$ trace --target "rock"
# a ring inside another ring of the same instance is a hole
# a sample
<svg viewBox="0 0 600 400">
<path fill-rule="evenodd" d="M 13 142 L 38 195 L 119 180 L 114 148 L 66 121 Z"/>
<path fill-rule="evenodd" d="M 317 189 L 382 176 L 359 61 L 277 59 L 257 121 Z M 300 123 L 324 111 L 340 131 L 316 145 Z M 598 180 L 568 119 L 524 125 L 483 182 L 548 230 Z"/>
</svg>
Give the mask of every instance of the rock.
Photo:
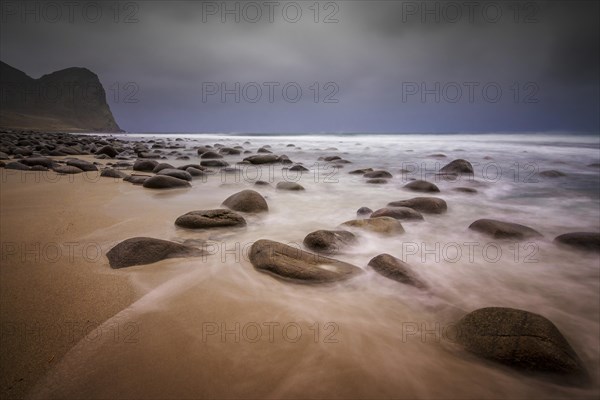
<svg viewBox="0 0 600 400">
<path fill-rule="evenodd" d="M 95 154 L 98 155 L 105 155 L 111 158 L 112 158 L 116 157 L 119 153 L 111 146 L 110 145 L 106 145 L 99 149 Z"/>
<path fill-rule="evenodd" d="M 241 151 L 239 149 L 227 147 L 224 147 L 218 150 L 220 154 L 229 155 L 237 155 L 241 154 Z"/>
<path fill-rule="evenodd" d="M 420 180 L 414 180 L 405 185 L 404 188 L 414 191 L 423 192 L 440 192 L 439 188 L 434 184 L 426 181 Z"/>
<path fill-rule="evenodd" d="M 133 166 L 133 170 L 137 171 L 146 172 L 152 172 L 154 169 L 159 163 L 154 160 L 145 159 L 141 160 L 136 160 Z"/>
<path fill-rule="evenodd" d="M 207 175 L 207 173 L 205 171 L 198 169 L 194 167 L 188 167 L 185 171 L 191 175 L 192 177 L 203 176 Z"/>
<path fill-rule="evenodd" d="M 159 174 L 157 175 L 163 176 L 161 175 L 173 177 L 179 179 L 187 181 L 191 181 L 193 176 L 189 173 L 175 168 L 166 168 L 157 173 Z"/>
<path fill-rule="evenodd" d="M 529 227 L 514 223 L 506 222 L 490 219 L 479 219 L 471 224 L 468 228 L 480 232 L 498 239 L 524 239 L 543 236 L 540 233 Z"/>
<path fill-rule="evenodd" d="M 375 211 L 371 214 L 371 218 L 384 217 L 390 217 L 399 220 L 424 220 L 423 216 L 417 211 L 411 208 L 405 207 L 385 207 L 387 208 L 382 208 Z"/>
<path fill-rule="evenodd" d="M 189 212 L 177 218 L 175 222 L 176 225 L 184 228 L 193 229 L 203 229 L 225 227 L 238 227 L 245 226 L 246 222 L 244 218 L 235 212 L 225 209 L 215 209 L 211 210 L 201 210 Z"/>
<path fill-rule="evenodd" d="M 343 223 L 342 226 L 352 227 L 365 230 L 376 233 L 387 235 L 394 235 L 404 233 L 404 229 L 400 221 L 390 217 L 379 217 L 377 218 L 372 218 L 353 220 L 348 221 Z"/>
<path fill-rule="evenodd" d="M 554 240 L 555 243 L 577 249 L 582 250 L 594 252 L 600 252 L 600 233 L 596 232 L 571 232 L 573 233 L 568 233 L 557 236 Z"/>
<path fill-rule="evenodd" d="M 401 260 L 388 254 L 380 254 L 369 261 L 368 265 L 378 273 L 388 278 L 396 281 L 405 284 L 421 289 L 426 289 L 427 285 L 424 283 L 412 273 L 411 268 L 408 264 Z"/>
<path fill-rule="evenodd" d="M 131 238 L 119 243 L 107 252 L 107 257 L 112 268 L 115 269 L 138 265 L 142 265 L 154 263 L 166 259 L 173 258 L 194 257 L 204 255 L 203 251 L 197 248 L 192 247 L 169 241 L 145 237 Z"/>
<path fill-rule="evenodd" d="M 10 162 L 5 165 L 6 170 L 7 169 L 13 170 L 17 170 L 28 171 L 32 168 L 20 162 Z"/>
<path fill-rule="evenodd" d="M 387 171 L 381 170 L 379 171 L 374 171 L 366 172 L 363 176 L 363 177 L 371 179 L 378 178 L 393 178 L 392 174 Z"/>
<path fill-rule="evenodd" d="M 171 164 L 167 163 L 158 163 L 160 164 L 156 165 L 152 171 L 152 172 L 156 174 L 165 169 L 172 169 L 174 168 Z"/>
<path fill-rule="evenodd" d="M 201 156 L 201 159 L 222 159 L 223 157 L 223 156 L 213 151 L 206 151 L 208 152 L 204 152 Z"/>
<path fill-rule="evenodd" d="M 8 160 L 9 158 L 9 156 L 5 153 L 0 151 L 0 160 Z"/>
<path fill-rule="evenodd" d="M 214 159 L 216 160 L 205 160 L 201 161 L 201 166 L 208 167 L 226 167 L 230 164 L 223 160 L 218 160 Z"/>
<path fill-rule="evenodd" d="M 453 191 L 470 194 L 474 194 L 478 192 L 477 190 L 473 188 L 463 187 L 456 187 L 458 188 L 454 188 Z"/>
<path fill-rule="evenodd" d="M 69 166 L 73 166 L 78 168 L 82 170 L 83 171 L 98 171 L 97 167 L 93 163 L 83 160 L 75 159 L 71 159 L 73 160 L 67 160 L 66 164 Z"/>
<path fill-rule="evenodd" d="M 388 203 L 388 206 L 395 207 L 407 207 L 422 213 L 437 214 L 443 213 L 447 211 L 447 204 L 443 199 L 435 197 L 418 197 L 410 199 L 399 201 L 392 202 Z"/>
<path fill-rule="evenodd" d="M 266 154 L 264 155 L 256 155 L 244 158 L 243 160 L 251 163 L 256 165 L 259 164 L 264 164 L 275 163 L 279 162 L 279 157 L 275 155 L 271 154 Z"/>
<path fill-rule="evenodd" d="M 56 164 L 52 159 L 44 157 L 33 157 L 29 158 L 26 158 L 19 160 L 20 163 L 31 167 L 36 166 L 43 166 L 47 168 L 51 168 Z"/>
<path fill-rule="evenodd" d="M 285 181 L 286 182 L 281 182 L 277 183 L 276 188 L 276 189 L 280 190 L 297 191 L 301 191 L 305 190 L 304 187 L 297 183 L 293 182 L 289 182 Z"/>
<path fill-rule="evenodd" d="M 314 251 L 328 253 L 336 253 L 340 248 L 348 246 L 356 242 L 356 237 L 352 232 L 341 230 L 318 230 L 308 234 L 304 239 L 303 243 L 308 248 Z"/>
<path fill-rule="evenodd" d="M 265 181 L 259 180 L 258 180 L 254 182 L 254 185 L 259 186 L 270 186 L 270 183 Z"/>
<path fill-rule="evenodd" d="M 341 160 L 341 157 L 339 156 L 327 156 L 322 158 L 324 159 L 322 160 L 329 162 L 334 161 Z"/>
<path fill-rule="evenodd" d="M 466 350 L 483 358 L 490 360 L 524 371 L 532 373 L 544 373 L 562 377 L 574 381 L 585 381 L 589 377 L 580 359 L 564 337 L 552 322 L 537 314 L 518 309 L 495 307 L 477 309 L 463 317 L 457 324 L 457 341 L 463 345 Z"/>
<path fill-rule="evenodd" d="M 304 172 L 309 171 L 309 169 L 301 165 L 295 165 L 288 169 L 291 171 L 299 171 Z"/>
<path fill-rule="evenodd" d="M 54 171 L 59 174 L 76 174 L 81 173 L 84 171 L 81 169 L 73 166 L 63 165 L 57 165 L 53 167 L 53 171 Z"/>
<path fill-rule="evenodd" d="M 374 170 L 371 168 L 366 168 L 364 169 L 360 169 L 354 170 L 349 172 L 349 174 L 358 175 L 363 175 L 369 172 L 371 172 Z"/>
<path fill-rule="evenodd" d="M 183 180 L 175 177 L 164 175 L 157 175 L 146 179 L 143 183 L 143 187 L 151 189 L 169 189 L 187 187 L 191 186 L 187 180 Z"/>
<path fill-rule="evenodd" d="M 186 170 L 191 167 L 199 170 L 204 170 L 205 168 L 198 164 L 188 164 L 181 166 L 177 167 L 177 169 L 184 170 Z"/>
<path fill-rule="evenodd" d="M 463 159 L 456 159 L 440 169 L 440 172 L 444 173 L 453 174 L 473 174 L 474 172 L 471 163 Z"/>
<path fill-rule="evenodd" d="M 209 147 L 205 146 L 202 146 L 197 149 L 197 154 L 200 155 L 201 155 L 207 152 L 211 151 L 213 150 Z"/>
<path fill-rule="evenodd" d="M 367 207 L 360 207 L 357 211 L 357 215 L 360 216 L 370 216 L 373 212 L 373 210 Z"/>
<path fill-rule="evenodd" d="M 261 194 L 253 190 L 244 190 L 232 195 L 221 204 L 235 211 L 250 213 L 268 212 L 268 206 L 266 201 Z"/>
<path fill-rule="evenodd" d="M 257 150 L 257 153 L 264 153 L 268 154 L 273 152 L 263 147 L 262 147 Z"/>
<path fill-rule="evenodd" d="M 106 168 L 101 171 L 100 175 L 101 177 L 120 178 L 125 178 L 127 175 L 123 172 L 119 170 L 112 168 Z"/>
<path fill-rule="evenodd" d="M 135 185 L 142 185 L 152 176 L 142 175 L 137 175 L 133 174 L 122 179 L 125 180 L 123 181 L 129 182 Z"/>
<path fill-rule="evenodd" d="M 389 182 L 385 179 L 381 178 L 373 178 L 375 179 L 370 179 L 366 181 L 366 183 L 371 184 L 386 184 Z"/>
<path fill-rule="evenodd" d="M 564 173 L 556 170 L 547 170 L 546 171 L 542 171 L 538 174 L 542 177 L 547 178 L 555 178 L 567 176 Z"/>
<path fill-rule="evenodd" d="M 263 239 L 255 242 L 252 246 L 249 253 L 250 262 L 259 271 L 271 274 L 278 278 L 298 283 L 329 283 L 348 279 L 362 273 L 361 269 L 353 265 L 330 258 L 308 252 L 277 242 Z"/>
</svg>

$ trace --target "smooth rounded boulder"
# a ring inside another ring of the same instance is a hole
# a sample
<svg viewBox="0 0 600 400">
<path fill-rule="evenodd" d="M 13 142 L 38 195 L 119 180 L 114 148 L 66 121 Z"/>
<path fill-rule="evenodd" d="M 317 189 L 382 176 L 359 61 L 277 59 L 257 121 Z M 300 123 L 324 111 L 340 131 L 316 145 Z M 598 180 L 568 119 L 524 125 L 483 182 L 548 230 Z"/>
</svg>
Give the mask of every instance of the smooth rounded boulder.
<svg viewBox="0 0 600 400">
<path fill-rule="evenodd" d="M 435 197 L 417 197 L 411 199 L 392 202 L 388 203 L 388 206 L 395 207 L 407 207 L 422 213 L 437 214 L 443 213 L 447 211 L 447 203 L 443 199 Z"/>
<path fill-rule="evenodd" d="M 277 183 L 276 188 L 276 189 L 280 190 L 295 191 L 301 191 L 305 190 L 304 187 L 297 183 L 293 182 L 289 182 L 285 181 L 287 182 L 281 182 Z"/>
<path fill-rule="evenodd" d="M 249 259 L 255 269 L 272 275 L 280 279 L 296 283 L 305 283 L 316 284 L 331 283 L 352 278 L 363 272 L 361 269 L 351 264 L 320 255 L 301 250 L 297 248 L 273 241 L 263 239 L 255 242 L 251 247 L 249 253 Z"/>
<path fill-rule="evenodd" d="M 187 181 L 191 181 L 193 176 L 189 173 L 175 168 L 166 168 L 159 171 L 157 175 L 163 176 L 161 175 L 173 177 L 179 179 Z"/>
<path fill-rule="evenodd" d="M 88 172 L 92 171 L 96 171 L 98 170 L 96 166 L 93 163 L 83 160 L 76 159 L 66 160 L 66 165 L 76 167 L 84 171 Z"/>
<path fill-rule="evenodd" d="M 124 172 L 114 168 L 106 168 L 101 171 L 100 175 L 101 177 L 118 178 L 124 178 L 128 175 L 124 173 Z"/>
<path fill-rule="evenodd" d="M 234 194 L 227 198 L 222 204 L 224 206 L 232 210 L 247 213 L 255 213 L 268 212 L 268 204 L 261 194 L 253 190 L 244 190 Z"/>
<path fill-rule="evenodd" d="M 205 229 L 227 227 L 241 227 L 246 226 L 246 221 L 242 216 L 233 211 L 226 209 L 213 209 L 211 210 L 198 210 L 189 212 L 177 218 L 175 222 L 177 226 L 189 229 Z"/>
<path fill-rule="evenodd" d="M 142 159 L 140 160 L 136 160 L 133 166 L 133 170 L 143 172 L 152 172 L 157 165 L 159 164 L 157 161 L 153 160 L 146 159 Z"/>
<path fill-rule="evenodd" d="M 448 174 L 473 174 L 474 172 L 473 168 L 471 163 L 463 159 L 456 159 L 451 162 L 440 169 L 440 172 Z"/>
<path fill-rule="evenodd" d="M 403 187 L 405 188 L 413 191 L 422 192 L 440 192 L 439 188 L 434 184 L 430 182 L 422 180 L 415 180 L 408 183 Z"/>
<path fill-rule="evenodd" d="M 424 220 L 423 216 L 417 211 L 411 208 L 405 207 L 385 207 L 387 208 L 382 208 L 375 211 L 371 214 L 371 218 L 384 217 L 390 217 L 399 220 Z"/>
<path fill-rule="evenodd" d="M 562 377 L 574 382 L 585 382 L 588 377 L 586 370 L 578 356 L 558 329 L 552 322 L 540 315 L 526 311 L 517 309 L 497 307 L 490 307 L 476 310 L 463 317 L 457 324 L 457 341 L 464 346 L 466 350 L 483 358 L 497 362 L 526 372 L 551 374 L 557 377 Z"/>
<path fill-rule="evenodd" d="M 357 215 L 360 216 L 370 216 L 373 212 L 373 210 L 368 207 L 360 207 L 357 211 Z"/>
<path fill-rule="evenodd" d="M 401 222 L 391 217 L 379 217 L 375 218 L 369 218 L 346 221 L 341 226 L 355 228 L 368 231 L 379 234 L 388 235 L 397 235 L 405 232 Z"/>
<path fill-rule="evenodd" d="M 587 251 L 592 252 L 596 252 L 600 253 L 600 233 L 596 232 L 571 232 L 573 233 L 568 233 L 557 236 L 554 240 L 555 243 L 560 245 L 569 247 L 575 249 Z"/>
<path fill-rule="evenodd" d="M 371 171 L 367 172 L 362 176 L 365 178 L 373 179 L 378 178 L 393 178 L 392 174 L 387 171 L 383 170 L 379 170 L 377 171 Z"/>
<path fill-rule="evenodd" d="M 262 164 L 266 164 L 275 163 L 279 162 L 279 158 L 277 155 L 269 154 L 264 154 L 260 155 L 256 155 L 244 158 L 243 161 L 247 161 L 253 164 L 257 165 Z"/>
<path fill-rule="evenodd" d="M 205 160 L 201 161 L 200 165 L 203 167 L 225 167 L 229 166 L 229 163 L 223 160 L 213 159 L 207 159 L 209 160 Z"/>
<path fill-rule="evenodd" d="M 106 253 L 110 266 L 115 269 L 138 265 L 142 265 L 154 263 L 165 259 L 202 256 L 205 253 L 200 249 L 164 240 L 146 237 L 131 238 L 119 243 Z"/>
<path fill-rule="evenodd" d="M 169 189 L 190 187 L 191 186 L 188 181 L 165 175 L 157 175 L 144 180 L 143 185 L 144 188 L 153 189 Z"/>
<path fill-rule="evenodd" d="M 405 284 L 421 289 L 426 289 L 427 285 L 420 280 L 412 271 L 410 265 L 399 259 L 388 254 L 380 254 L 369 261 L 368 266 L 369 266 L 378 273 L 385 277 L 396 281 Z"/>
<path fill-rule="evenodd" d="M 538 237 L 542 237 L 541 233 L 538 232 L 532 228 L 519 224 L 490 219 L 479 219 L 471 224 L 468 228 L 498 239 L 525 239 Z"/>
<path fill-rule="evenodd" d="M 356 237 L 352 232 L 341 230 L 318 230 L 308 234 L 304 239 L 303 242 L 306 247 L 314 251 L 326 253 L 335 253 L 344 247 L 347 247 L 357 242 Z"/>
<path fill-rule="evenodd" d="M 63 165 L 57 165 L 53 167 L 53 171 L 59 174 L 78 174 L 84 172 L 81 169 L 73 166 Z"/>
</svg>

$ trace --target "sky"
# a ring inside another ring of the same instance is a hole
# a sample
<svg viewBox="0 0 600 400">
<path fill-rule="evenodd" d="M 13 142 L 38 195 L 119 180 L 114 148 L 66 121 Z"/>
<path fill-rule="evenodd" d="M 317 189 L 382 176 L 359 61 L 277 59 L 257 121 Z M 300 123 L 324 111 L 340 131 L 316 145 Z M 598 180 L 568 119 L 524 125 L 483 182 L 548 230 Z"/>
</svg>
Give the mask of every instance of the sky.
<svg viewBox="0 0 600 400">
<path fill-rule="evenodd" d="M 85 67 L 97 73 L 107 92 L 107 100 L 120 127 L 130 132 L 257 132 L 277 133 L 334 132 L 386 133 L 391 132 L 595 132 L 600 131 L 599 1 L 553 1 L 531 2 L 499 1 L 230 1 L 57 1 L 53 2 L 1 0 L 0 59 L 35 78 L 67 67 Z"/>
</svg>

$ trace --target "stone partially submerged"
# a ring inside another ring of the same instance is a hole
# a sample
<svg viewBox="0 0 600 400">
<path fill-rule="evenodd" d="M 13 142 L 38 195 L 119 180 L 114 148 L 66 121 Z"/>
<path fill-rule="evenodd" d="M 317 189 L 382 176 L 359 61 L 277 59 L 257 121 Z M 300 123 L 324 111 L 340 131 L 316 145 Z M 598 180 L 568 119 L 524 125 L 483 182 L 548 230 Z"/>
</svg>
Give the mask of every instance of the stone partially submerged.
<svg viewBox="0 0 600 400">
<path fill-rule="evenodd" d="M 596 232 L 571 232 L 573 233 L 568 233 L 557 236 L 554 240 L 555 243 L 575 249 L 593 252 L 600 252 L 600 233 Z"/>
<path fill-rule="evenodd" d="M 388 203 L 388 206 L 395 207 L 407 207 L 422 213 L 437 214 L 443 213 L 447 211 L 447 204 L 443 199 L 435 197 L 416 197 L 411 199 L 399 201 L 392 202 Z"/>
<path fill-rule="evenodd" d="M 304 239 L 303 242 L 306 247 L 314 251 L 326 253 L 336 253 L 341 249 L 356 243 L 357 240 L 355 235 L 349 231 L 339 230 L 318 230 L 308 234 Z"/>
<path fill-rule="evenodd" d="M 213 209 L 211 210 L 203 210 L 191 211 L 177 218 L 175 224 L 180 227 L 191 229 L 205 229 L 225 227 L 239 227 L 246 226 L 246 221 L 242 216 L 233 211 L 226 209 Z"/>
<path fill-rule="evenodd" d="M 169 241 L 146 237 L 131 238 L 119 243 L 106 253 L 111 267 L 115 269 L 138 265 L 142 265 L 154 263 L 169 258 L 177 258 L 202 256 L 205 253 L 200 249 Z"/>
<path fill-rule="evenodd" d="M 424 289 L 428 286 L 420 280 L 411 270 L 410 265 L 399 259 L 388 254 L 380 254 L 369 261 L 368 265 L 378 273 L 385 277 L 396 281 L 405 284 L 421 289 Z"/>
<path fill-rule="evenodd" d="M 335 282 L 348 279 L 363 273 L 361 269 L 351 264 L 305 251 L 277 242 L 263 239 L 255 242 L 252 246 L 249 253 L 250 261 L 256 270 L 273 275 L 278 278 L 297 283 L 310 283 L 314 284 Z"/>
<path fill-rule="evenodd" d="M 227 198 L 222 204 L 223 205 L 235 211 L 250 213 L 268 212 L 268 204 L 261 194 L 253 190 L 244 190 L 234 194 Z"/>
<path fill-rule="evenodd" d="M 501 221 L 490 219 L 479 219 L 471 224 L 468 228 L 498 239 L 519 239 L 519 240 L 538 237 L 542 237 L 541 233 L 529 227 L 514 223 Z"/>
<path fill-rule="evenodd" d="M 457 341 L 463 345 L 466 350 L 479 356 L 526 372 L 551 374 L 575 382 L 585 382 L 588 377 L 587 373 L 580 359 L 565 338 L 551 321 L 539 315 L 527 311 L 509 308 L 491 307 L 476 310 L 463 317 L 457 324 Z"/>
<path fill-rule="evenodd" d="M 341 226 L 360 229 L 383 235 L 395 235 L 405 233 L 404 229 L 400 221 L 390 217 L 379 217 L 375 218 L 369 218 L 352 220 L 344 222 Z"/>
</svg>

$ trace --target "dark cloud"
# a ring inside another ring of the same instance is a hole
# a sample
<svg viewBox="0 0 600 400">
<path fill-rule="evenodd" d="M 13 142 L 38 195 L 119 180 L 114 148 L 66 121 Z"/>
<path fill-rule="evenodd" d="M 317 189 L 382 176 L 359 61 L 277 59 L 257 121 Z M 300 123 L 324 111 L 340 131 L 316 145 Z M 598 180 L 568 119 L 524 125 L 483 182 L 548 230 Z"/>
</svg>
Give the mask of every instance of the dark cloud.
<svg viewBox="0 0 600 400">
<path fill-rule="evenodd" d="M 599 40 L 597 1 L 493 2 L 473 2 L 472 15 L 462 2 L 340 1 L 319 3 L 318 24 L 315 20 L 314 1 L 296 2 L 304 14 L 295 24 L 283 17 L 282 8 L 292 2 L 280 2 L 270 23 L 264 3 L 259 1 L 263 14 L 256 24 L 243 18 L 254 18 L 251 7 L 237 24 L 230 13 L 222 24 L 220 12 L 207 14 L 223 2 L 177 1 L 121 2 L 116 15 L 113 2 L 101 2 L 103 17 L 92 23 L 76 12 L 73 21 L 23 23 L 19 16 L 2 14 L 1 59 L 35 77 L 65 67 L 82 66 L 97 72 L 107 89 L 111 106 L 121 126 L 131 131 L 422 131 L 559 130 L 598 130 Z M 235 103 L 230 95 L 226 102 L 202 100 L 203 83 L 245 84 L 252 82 L 298 83 L 304 92 L 297 104 L 282 100 L 280 90 L 275 102 Z M 412 83 L 430 88 L 438 84 L 445 90 L 438 102 L 435 95 L 402 96 Z M 477 84 L 472 103 L 465 92 L 457 103 L 448 100 L 455 85 L 466 91 L 469 83 Z M 481 89 L 490 83 L 502 88 L 502 99 L 495 103 L 486 98 Z M 322 103 L 327 82 L 335 83 L 337 103 Z M 136 104 L 123 101 L 131 92 L 122 88 L 128 83 L 134 83 Z M 228 2 L 228 9 L 248 7 L 246 2 Z M 319 102 L 314 103 L 314 82 L 319 86 Z M 503 13 L 495 22 L 494 9 Z M 528 95 L 538 102 L 523 102 Z M 287 17 L 295 16 L 291 6 Z"/>
</svg>

